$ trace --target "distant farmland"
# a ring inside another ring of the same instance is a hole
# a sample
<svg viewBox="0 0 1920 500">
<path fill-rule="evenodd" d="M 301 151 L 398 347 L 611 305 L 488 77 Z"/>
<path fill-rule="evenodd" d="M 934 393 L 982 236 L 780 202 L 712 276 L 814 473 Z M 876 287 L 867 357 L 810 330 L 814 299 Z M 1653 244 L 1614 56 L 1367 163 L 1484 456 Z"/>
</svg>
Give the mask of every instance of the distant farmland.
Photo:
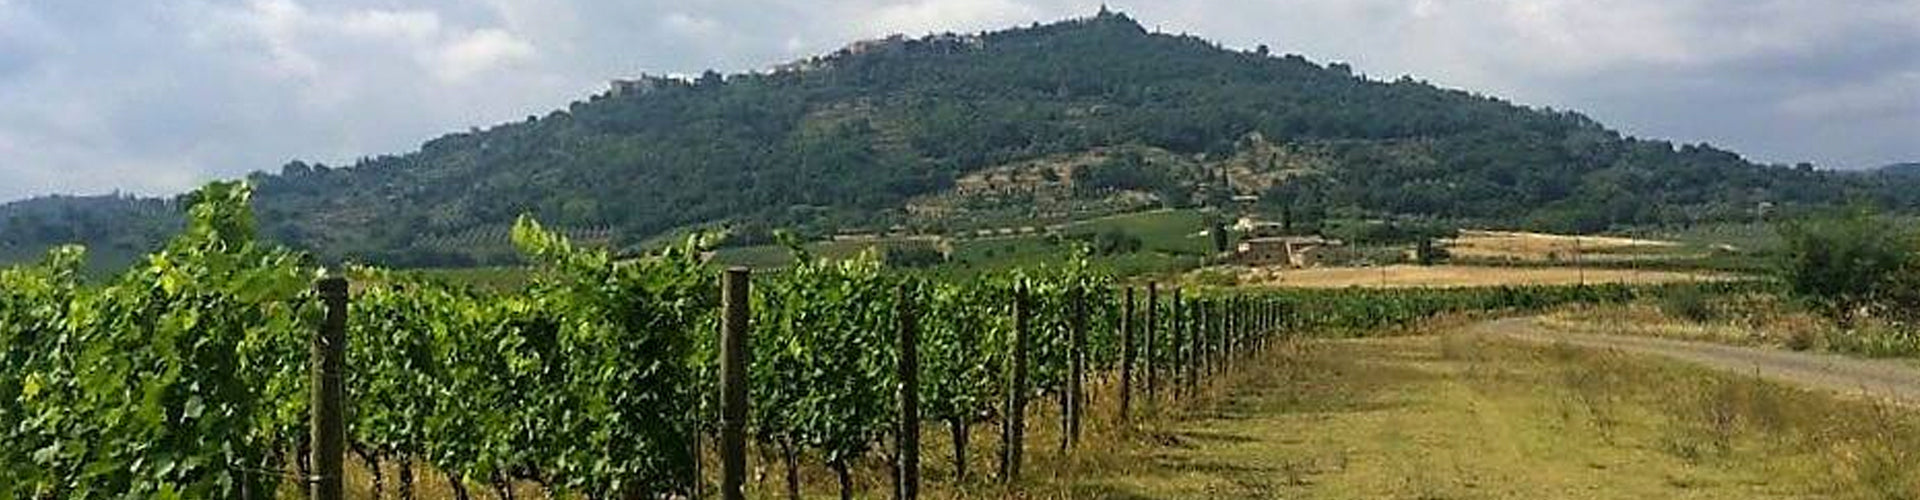
<svg viewBox="0 0 1920 500">
<path fill-rule="evenodd" d="M 1240 282 L 1245 285 L 1309 288 L 1380 287 L 1458 287 L 1512 285 L 1552 285 L 1616 283 L 1644 284 L 1731 279 L 1733 275 L 1666 271 L 1602 268 L 1474 266 L 1468 265 L 1440 265 L 1434 266 L 1394 265 L 1377 267 L 1337 267 L 1289 270 L 1270 268 L 1252 268 L 1240 274 Z"/>
</svg>

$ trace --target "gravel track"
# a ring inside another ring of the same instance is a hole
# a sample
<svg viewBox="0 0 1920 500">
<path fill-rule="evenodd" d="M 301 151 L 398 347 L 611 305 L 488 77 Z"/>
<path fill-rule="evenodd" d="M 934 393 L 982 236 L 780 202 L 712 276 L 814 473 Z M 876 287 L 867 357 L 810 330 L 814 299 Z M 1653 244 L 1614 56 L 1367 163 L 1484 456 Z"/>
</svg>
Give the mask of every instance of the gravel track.
<svg viewBox="0 0 1920 500">
<path fill-rule="evenodd" d="M 1605 349 L 1670 358 L 1724 371 L 1756 376 L 1803 387 L 1838 392 L 1846 395 L 1885 399 L 1907 406 L 1920 406 L 1920 367 L 1911 361 L 1866 359 L 1823 353 L 1814 353 L 1637 336 L 1614 335 L 1545 327 L 1531 318 L 1510 318 L 1481 323 L 1467 328 L 1467 334 L 1498 336 L 1538 343 L 1564 343 L 1581 347 Z"/>
</svg>

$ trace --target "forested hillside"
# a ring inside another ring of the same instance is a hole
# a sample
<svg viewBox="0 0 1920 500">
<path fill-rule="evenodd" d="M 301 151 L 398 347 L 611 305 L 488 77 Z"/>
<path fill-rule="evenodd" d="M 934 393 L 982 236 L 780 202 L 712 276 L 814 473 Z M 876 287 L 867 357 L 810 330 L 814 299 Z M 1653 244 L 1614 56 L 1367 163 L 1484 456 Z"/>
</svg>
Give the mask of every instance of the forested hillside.
<svg viewBox="0 0 1920 500">
<path fill-rule="evenodd" d="M 1329 213 L 1450 219 L 1488 225 L 1576 231 L 1752 217 L 1763 203 L 1779 207 L 1836 204 L 1861 196 L 1906 208 L 1909 178 L 1758 165 L 1710 146 L 1628 138 L 1574 112 L 1531 108 L 1411 79 L 1374 80 L 1337 63 L 1323 65 L 1295 55 L 1229 50 L 1198 37 L 1152 33 L 1124 15 L 1104 12 L 1093 17 L 989 33 L 875 40 L 764 72 L 681 79 L 643 78 L 542 116 L 428 140 L 417 152 L 368 158 L 346 167 L 294 162 L 276 172 L 252 175 L 265 236 L 333 259 L 350 258 L 394 265 L 461 265 L 512 258 L 504 233 L 516 216 L 530 213 L 580 239 L 625 247 L 690 226 L 729 224 L 747 241 L 784 226 L 812 235 L 894 228 L 941 233 L 988 222 L 954 215 L 951 207 L 972 204 L 973 213 L 998 213 L 983 205 L 1032 206 L 1036 183 L 1066 186 L 1066 196 L 1107 202 L 1059 203 L 1061 217 L 1087 207 L 1116 211 L 1138 203 L 1177 205 L 1217 202 L 1232 194 L 1260 195 L 1263 209 L 1311 218 Z M 134 231 L 69 231 L 21 218 L 46 210 L 42 199 L 0 206 L 0 245 L 25 250 L 72 238 L 91 243 L 145 235 L 178 215 L 151 215 L 145 204 L 114 200 L 63 210 L 100 220 L 143 219 Z M 927 201 L 964 191 L 995 194 L 944 204 Z"/>
</svg>

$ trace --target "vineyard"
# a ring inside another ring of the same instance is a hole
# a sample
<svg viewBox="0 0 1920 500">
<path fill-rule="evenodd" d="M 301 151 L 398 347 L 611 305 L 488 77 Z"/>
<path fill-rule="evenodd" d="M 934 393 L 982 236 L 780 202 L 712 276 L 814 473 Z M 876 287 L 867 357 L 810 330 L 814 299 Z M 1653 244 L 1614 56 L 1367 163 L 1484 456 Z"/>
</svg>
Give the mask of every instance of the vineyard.
<svg viewBox="0 0 1920 500">
<path fill-rule="evenodd" d="M 1000 479 L 1018 475 L 1026 401 L 1051 399 L 1061 405 L 1062 428 L 1078 429 L 1083 381 L 1091 372 L 1120 373 L 1122 400 L 1139 387 L 1191 383 L 1280 334 L 1329 335 L 1407 325 L 1441 313 L 1533 309 L 1573 302 L 1623 301 L 1654 289 L 1623 286 L 1368 290 L 1172 290 L 1127 286 L 1089 270 L 1085 259 L 958 281 L 890 271 L 872 254 L 839 261 L 800 255 L 791 269 L 751 277 L 742 295 L 722 292 L 721 271 L 701 259 L 705 242 L 698 237 L 639 258 L 617 259 L 606 251 L 579 247 L 523 218 L 511 239 L 537 270 L 530 286 L 505 292 L 466 289 L 368 268 L 322 269 L 303 255 L 256 241 L 245 184 L 213 184 L 191 195 L 187 228 L 163 249 L 106 283 L 83 283 L 78 248 L 56 249 L 40 264 L 0 271 L 0 442 L 0 496 L 11 498 L 277 498 L 277 491 L 338 478 L 338 468 L 314 462 L 314 415 L 328 413 L 322 384 L 339 384 L 345 456 L 368 464 L 399 463 L 400 478 L 375 478 L 375 486 L 411 498 L 416 464 L 449 477 L 457 493 L 531 482 L 557 497 L 642 498 L 699 493 L 719 472 L 701 470 L 700 452 L 724 435 L 722 388 L 724 312 L 744 313 L 744 422 L 734 420 L 762 450 L 777 450 L 792 493 L 801 462 L 825 463 L 847 486 L 854 462 L 888 449 L 888 440 L 923 422 L 943 424 L 963 454 L 970 429 L 998 424 L 1002 438 Z M 329 349 L 340 354 L 340 372 L 313 371 L 310 358 Z M 344 347 L 321 341 L 329 325 L 344 334 Z"/>
</svg>

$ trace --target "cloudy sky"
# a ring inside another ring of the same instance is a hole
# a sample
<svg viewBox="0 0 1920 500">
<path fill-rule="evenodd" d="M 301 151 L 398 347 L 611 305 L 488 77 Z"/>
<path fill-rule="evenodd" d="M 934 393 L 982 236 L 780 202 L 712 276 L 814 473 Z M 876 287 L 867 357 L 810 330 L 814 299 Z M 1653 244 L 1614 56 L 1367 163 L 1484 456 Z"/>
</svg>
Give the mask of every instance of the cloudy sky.
<svg viewBox="0 0 1920 500">
<path fill-rule="evenodd" d="M 968 32 L 1092 14 L 1099 2 L 1077 0 L 0 0 L 0 201 L 47 193 L 173 193 L 214 178 L 273 169 L 294 158 L 341 164 L 360 156 L 404 152 L 439 134 L 545 113 L 603 88 L 607 79 L 627 75 L 752 70 L 840 47 L 850 41 L 893 33 Z M 1348 61 L 1360 72 L 1387 79 L 1407 74 L 1446 86 L 1477 90 L 1526 104 L 1576 109 L 1635 135 L 1717 144 L 1766 163 L 1811 161 L 1824 167 L 1855 168 L 1920 159 L 1920 0 L 1114 0 L 1111 4 L 1158 31 L 1198 34 L 1236 48 L 1265 44 L 1318 61 Z"/>
</svg>

